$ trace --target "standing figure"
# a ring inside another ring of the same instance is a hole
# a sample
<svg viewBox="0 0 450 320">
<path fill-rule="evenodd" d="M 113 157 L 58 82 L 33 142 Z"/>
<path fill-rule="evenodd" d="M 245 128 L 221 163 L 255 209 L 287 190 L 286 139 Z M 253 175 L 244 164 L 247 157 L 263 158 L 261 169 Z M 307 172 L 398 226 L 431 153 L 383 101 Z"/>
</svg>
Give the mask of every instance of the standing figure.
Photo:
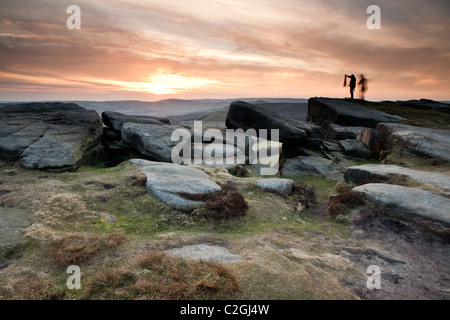
<svg viewBox="0 0 450 320">
<path fill-rule="evenodd" d="M 350 83 L 349 83 L 351 99 L 355 98 L 354 97 L 354 93 L 356 86 L 356 78 L 354 74 L 353 74 L 350 76 L 346 74 L 344 80 L 344 86 L 346 86 L 346 83 L 347 77 L 350 78 Z"/>
<path fill-rule="evenodd" d="M 361 74 L 360 77 L 361 78 L 358 84 L 360 87 L 360 97 L 363 101 L 364 99 L 364 95 L 365 93 L 368 89 L 367 82 L 369 81 L 363 76 L 365 75 Z"/>
</svg>

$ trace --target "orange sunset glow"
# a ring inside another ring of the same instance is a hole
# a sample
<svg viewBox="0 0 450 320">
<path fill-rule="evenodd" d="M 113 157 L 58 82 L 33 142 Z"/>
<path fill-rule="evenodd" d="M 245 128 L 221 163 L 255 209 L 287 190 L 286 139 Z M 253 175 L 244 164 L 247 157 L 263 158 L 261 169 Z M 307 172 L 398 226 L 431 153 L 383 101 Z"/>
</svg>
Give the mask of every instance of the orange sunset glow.
<svg viewBox="0 0 450 320">
<path fill-rule="evenodd" d="M 342 87 L 344 74 L 365 74 L 369 81 L 368 100 L 389 100 L 427 98 L 438 100 L 450 100 L 450 25 L 448 21 L 450 6 L 449 0 L 419 0 L 381 1 L 347 0 L 340 1 L 268 0 L 191 0 L 169 1 L 143 0 L 100 0 L 96 1 L 76 0 L 3 0 L 0 4 L 0 101 L 62 100 L 157 100 L 169 98 L 193 98 L 281 97 L 306 98 L 313 96 L 345 97 L 348 90 Z M 370 4 L 377 4 L 381 9 L 381 30 L 369 30 L 366 25 L 369 15 L 365 12 Z M 81 29 L 69 30 L 65 24 L 70 15 L 65 10 L 74 3 L 81 8 Z"/>
</svg>

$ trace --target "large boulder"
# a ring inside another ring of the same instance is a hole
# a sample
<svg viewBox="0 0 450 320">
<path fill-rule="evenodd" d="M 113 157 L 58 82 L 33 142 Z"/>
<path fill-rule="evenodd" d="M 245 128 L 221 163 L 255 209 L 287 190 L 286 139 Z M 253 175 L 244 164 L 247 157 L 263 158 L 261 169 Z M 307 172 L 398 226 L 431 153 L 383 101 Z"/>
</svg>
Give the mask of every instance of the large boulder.
<svg viewBox="0 0 450 320">
<path fill-rule="evenodd" d="M 25 103 L 11 105 L 0 108 L 0 157 L 18 160 L 21 166 L 32 169 L 53 170 L 72 170 L 77 168 L 93 151 L 99 144 L 102 138 L 103 124 L 97 113 L 93 110 L 87 110 L 73 103 Z"/>
<path fill-rule="evenodd" d="M 151 160 L 165 162 L 172 162 L 172 150 L 174 147 L 182 142 L 171 140 L 172 133 L 177 129 L 181 129 L 188 130 L 183 127 L 160 124 L 149 124 L 129 123 L 125 123 L 122 128 L 122 137 L 125 142 L 132 146 L 143 155 L 147 156 Z M 190 144 L 191 140 L 184 142 Z"/>
<path fill-rule="evenodd" d="M 268 134 L 267 139 L 271 139 L 271 129 L 279 129 L 279 141 L 283 143 L 293 144 L 300 143 L 309 135 L 312 133 L 313 129 L 306 123 L 301 121 L 290 119 L 266 109 L 241 101 L 234 101 L 230 106 L 226 121 L 226 127 L 232 129 L 242 129 L 245 131 L 249 129 L 253 129 L 257 130 L 262 129 L 268 129 Z"/>
<path fill-rule="evenodd" d="M 429 158 L 435 158 L 444 161 L 450 161 L 450 131 L 448 130 L 425 128 L 401 124 L 385 123 L 379 123 L 376 128 L 383 139 L 384 142 L 383 149 L 403 153 L 423 156 Z"/>
<path fill-rule="evenodd" d="M 415 170 L 394 165 L 368 164 L 349 167 L 344 174 L 344 179 L 349 183 L 358 184 L 367 179 L 376 177 L 380 177 L 386 179 L 393 175 L 402 176 L 417 182 L 429 184 L 437 188 L 446 193 L 450 193 L 450 175 L 432 172 Z"/>
<path fill-rule="evenodd" d="M 105 125 L 112 129 L 116 131 L 120 131 L 125 123 L 130 123 L 153 124 L 158 124 L 156 125 L 165 124 L 170 125 L 171 123 L 169 119 L 165 118 L 147 116 L 127 115 L 117 112 L 106 111 L 102 113 L 102 118 Z"/>
<path fill-rule="evenodd" d="M 432 193 L 424 190 L 407 187 L 388 184 L 374 183 L 362 185 L 352 189 L 352 191 L 364 193 L 367 200 L 382 208 L 390 209 L 393 214 L 409 220 L 416 218 L 427 219 L 436 221 L 448 226 L 450 225 L 450 199 Z"/>
<path fill-rule="evenodd" d="M 377 110 L 365 107 L 357 103 L 346 101 L 341 99 L 321 98 L 310 98 L 308 102 L 308 115 L 307 119 L 319 125 L 325 129 L 328 129 L 329 124 L 337 124 L 343 126 L 359 126 L 375 128 L 378 123 L 383 122 L 392 122 L 404 120 L 404 118 L 397 116 L 388 114 Z"/>
<path fill-rule="evenodd" d="M 204 206 L 206 202 L 190 200 L 183 197 L 183 194 L 198 195 L 208 194 L 207 193 L 220 191 L 221 187 L 217 184 L 209 179 L 209 176 L 200 169 L 169 163 L 156 162 L 139 159 L 130 159 L 130 163 L 138 166 L 143 171 L 147 178 L 146 189 L 149 195 L 175 209 L 183 211 L 190 211 Z"/>
</svg>

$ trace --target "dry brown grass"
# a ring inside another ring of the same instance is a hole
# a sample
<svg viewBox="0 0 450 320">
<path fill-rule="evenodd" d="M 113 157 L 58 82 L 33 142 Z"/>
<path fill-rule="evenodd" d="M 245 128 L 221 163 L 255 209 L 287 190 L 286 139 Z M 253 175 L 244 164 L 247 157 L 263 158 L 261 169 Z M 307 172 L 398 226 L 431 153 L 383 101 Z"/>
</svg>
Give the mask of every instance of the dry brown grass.
<svg viewBox="0 0 450 320">
<path fill-rule="evenodd" d="M 0 286 L 0 299 L 29 300 L 62 300 L 66 294 L 63 288 L 57 286 L 49 277 L 36 274 L 28 274 L 23 276 L 12 279 L 10 281 L 7 285 Z"/>
<path fill-rule="evenodd" d="M 410 179 L 406 176 L 399 174 L 389 174 L 386 176 L 379 175 L 375 174 L 371 174 L 359 182 L 358 185 L 362 185 L 372 183 L 380 183 L 398 185 L 408 185 L 408 183 Z"/>
<path fill-rule="evenodd" d="M 48 254 L 55 263 L 62 267 L 66 267 L 70 265 L 81 265 L 98 253 L 103 250 L 115 247 L 124 242 L 126 237 L 122 234 L 114 233 L 116 234 L 101 235 L 103 236 L 92 234 L 75 234 L 66 236 L 54 241 L 49 245 Z"/>
<path fill-rule="evenodd" d="M 185 260 L 181 258 L 169 256 L 162 252 L 153 252 L 144 256 L 139 257 L 124 267 L 104 270 L 92 277 L 87 284 L 83 294 L 83 299 L 131 299 L 174 300 L 231 298 L 235 292 L 239 292 L 239 285 L 233 274 L 221 264 L 202 261 Z"/>
<path fill-rule="evenodd" d="M 439 223 L 434 221 L 426 220 L 419 220 L 418 222 L 417 220 L 417 225 L 423 230 L 431 233 L 439 237 L 446 243 L 450 243 L 450 228 L 443 226 Z"/>
<path fill-rule="evenodd" d="M 297 202 L 301 204 L 304 209 L 308 209 L 312 206 L 311 205 L 317 202 L 317 195 L 316 195 L 314 187 L 308 185 L 299 181 L 295 181 L 291 193 L 291 198 Z"/>
<path fill-rule="evenodd" d="M 235 176 L 243 178 L 247 177 L 250 173 L 250 172 L 245 166 L 241 165 L 237 165 L 235 170 L 234 173 Z"/>
<path fill-rule="evenodd" d="M 205 208 L 198 209 L 193 212 L 194 215 L 208 218 L 219 219 L 225 219 L 238 218 L 243 216 L 248 208 L 248 205 L 243 195 L 239 191 L 236 185 L 229 181 L 225 183 L 219 183 L 222 189 L 222 190 L 218 192 L 199 195 L 186 194 L 182 194 L 183 197 L 187 199 L 206 202 Z"/>
<path fill-rule="evenodd" d="M 328 212 L 330 215 L 335 217 L 341 214 L 345 213 L 350 209 L 360 205 L 364 204 L 364 193 L 359 192 L 350 191 L 352 192 L 346 192 L 330 197 L 329 201 Z"/>
</svg>

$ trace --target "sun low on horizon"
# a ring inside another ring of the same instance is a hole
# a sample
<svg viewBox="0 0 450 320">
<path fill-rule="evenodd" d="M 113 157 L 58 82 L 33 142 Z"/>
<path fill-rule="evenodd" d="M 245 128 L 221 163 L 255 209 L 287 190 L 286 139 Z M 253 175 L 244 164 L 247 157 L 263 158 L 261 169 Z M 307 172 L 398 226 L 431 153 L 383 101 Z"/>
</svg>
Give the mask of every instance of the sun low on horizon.
<svg viewBox="0 0 450 320">
<path fill-rule="evenodd" d="M 83 100 L 159 100 L 169 98 L 191 99 L 208 98 L 265 97 L 308 98 L 313 96 L 346 97 L 349 91 L 342 85 L 345 74 L 365 75 L 369 81 L 369 89 L 366 96 L 370 100 L 394 100 L 426 98 L 444 101 L 450 101 L 450 28 L 448 22 L 450 3 L 444 0 L 421 1 L 417 0 L 379 1 L 354 0 L 332 1 L 281 0 L 276 2 L 265 0 L 182 0 L 174 2 L 164 2 L 153 0 L 66 1 L 46 0 L 5 0 L 0 3 L 0 101 Z M 380 27 L 373 30 L 367 26 L 372 13 L 367 9 L 374 4 L 380 9 Z M 79 28 L 68 28 L 75 12 L 68 9 L 74 5 L 79 9 Z"/>
</svg>

